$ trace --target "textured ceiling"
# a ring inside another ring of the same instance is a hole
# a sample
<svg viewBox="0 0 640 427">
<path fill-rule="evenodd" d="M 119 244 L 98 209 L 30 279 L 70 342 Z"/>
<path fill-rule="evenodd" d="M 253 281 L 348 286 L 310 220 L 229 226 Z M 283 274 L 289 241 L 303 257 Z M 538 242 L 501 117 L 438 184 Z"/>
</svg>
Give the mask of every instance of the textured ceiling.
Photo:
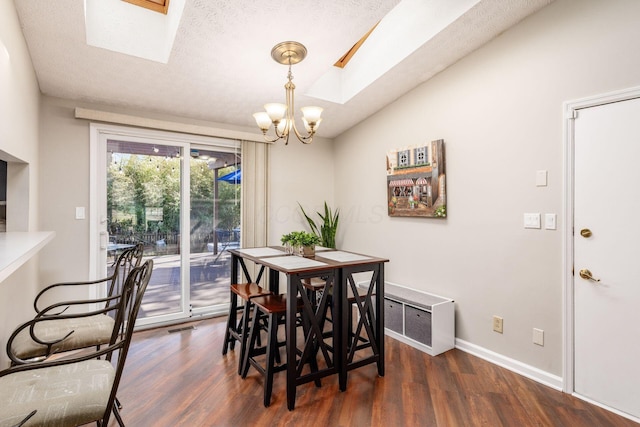
<svg viewBox="0 0 640 427">
<path fill-rule="evenodd" d="M 356 41 L 397 4 L 400 0 L 282 0 L 266 1 L 244 0 L 186 0 L 183 15 L 168 63 L 164 64 L 86 45 L 83 0 L 14 0 L 42 93 L 51 96 L 243 126 L 256 127 L 251 113 L 261 110 L 265 102 L 283 102 L 287 68 L 271 60 L 270 49 L 283 40 L 301 41 L 309 49 L 307 59 L 293 67 L 297 106 L 316 105 L 324 107 L 323 122 L 318 134 L 330 138 L 335 137 L 482 45 L 553 0 L 481 0 L 458 19 L 357 95 L 342 105 L 307 97 L 304 91 L 321 77 Z"/>
</svg>

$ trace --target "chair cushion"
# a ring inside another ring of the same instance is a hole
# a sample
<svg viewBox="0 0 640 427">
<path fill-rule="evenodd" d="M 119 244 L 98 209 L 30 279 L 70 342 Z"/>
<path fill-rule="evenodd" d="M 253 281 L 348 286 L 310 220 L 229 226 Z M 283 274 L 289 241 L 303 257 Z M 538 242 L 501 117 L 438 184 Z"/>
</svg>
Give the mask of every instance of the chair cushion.
<svg viewBox="0 0 640 427">
<path fill-rule="evenodd" d="M 27 426 L 43 426 L 52 427 L 85 424 L 102 418 L 110 396 L 115 374 L 114 368 L 109 362 L 102 360 L 91 360 L 67 365 L 24 371 L 0 377 L 0 427 L 15 425 L 35 409 L 37 413 L 28 421 Z"/>
<path fill-rule="evenodd" d="M 44 341 L 53 341 L 61 338 L 71 331 L 75 331 L 69 337 L 52 347 L 54 352 L 61 352 L 101 345 L 109 343 L 115 323 L 112 317 L 102 314 L 92 316 L 66 319 L 59 319 L 40 322 L 35 325 L 34 330 L 36 337 Z M 46 346 L 33 342 L 28 327 L 19 332 L 12 343 L 11 350 L 18 358 L 25 360 L 46 355 Z"/>
</svg>

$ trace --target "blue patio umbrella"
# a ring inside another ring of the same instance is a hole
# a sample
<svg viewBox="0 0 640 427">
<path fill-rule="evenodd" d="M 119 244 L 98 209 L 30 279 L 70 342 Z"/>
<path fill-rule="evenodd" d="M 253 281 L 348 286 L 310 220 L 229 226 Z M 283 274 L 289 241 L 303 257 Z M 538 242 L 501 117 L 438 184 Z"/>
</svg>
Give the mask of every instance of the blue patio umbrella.
<svg viewBox="0 0 640 427">
<path fill-rule="evenodd" d="M 241 184 L 241 169 L 238 169 L 225 175 L 216 179 L 219 181 L 223 181 L 234 184 Z"/>
</svg>

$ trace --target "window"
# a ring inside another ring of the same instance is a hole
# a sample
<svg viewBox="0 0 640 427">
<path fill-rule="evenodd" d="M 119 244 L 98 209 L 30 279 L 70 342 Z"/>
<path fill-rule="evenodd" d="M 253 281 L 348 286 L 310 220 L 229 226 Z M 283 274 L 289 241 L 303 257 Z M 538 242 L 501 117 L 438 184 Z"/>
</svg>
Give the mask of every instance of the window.
<svg viewBox="0 0 640 427">
<path fill-rule="evenodd" d="M 403 150 L 405 151 L 400 151 L 398 154 L 398 167 L 405 167 L 409 166 L 409 158 L 410 160 L 409 150 Z"/>
<path fill-rule="evenodd" d="M 420 147 L 415 149 L 415 153 L 416 165 L 425 164 L 428 162 L 427 159 L 427 147 Z"/>
</svg>

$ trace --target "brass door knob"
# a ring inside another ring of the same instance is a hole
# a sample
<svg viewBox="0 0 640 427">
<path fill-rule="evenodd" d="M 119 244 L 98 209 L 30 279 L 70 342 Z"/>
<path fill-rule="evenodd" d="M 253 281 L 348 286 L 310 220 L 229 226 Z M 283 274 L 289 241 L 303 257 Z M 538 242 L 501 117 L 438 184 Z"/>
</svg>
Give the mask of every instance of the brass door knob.
<svg viewBox="0 0 640 427">
<path fill-rule="evenodd" d="M 585 238 L 588 238 L 592 236 L 592 231 L 586 228 L 585 228 L 580 231 L 581 236 Z"/>
<path fill-rule="evenodd" d="M 600 279 L 596 279 L 593 277 L 591 272 L 587 269 L 583 269 L 579 271 L 579 273 L 580 277 L 584 279 L 589 280 L 596 282 L 600 282 Z"/>
</svg>

